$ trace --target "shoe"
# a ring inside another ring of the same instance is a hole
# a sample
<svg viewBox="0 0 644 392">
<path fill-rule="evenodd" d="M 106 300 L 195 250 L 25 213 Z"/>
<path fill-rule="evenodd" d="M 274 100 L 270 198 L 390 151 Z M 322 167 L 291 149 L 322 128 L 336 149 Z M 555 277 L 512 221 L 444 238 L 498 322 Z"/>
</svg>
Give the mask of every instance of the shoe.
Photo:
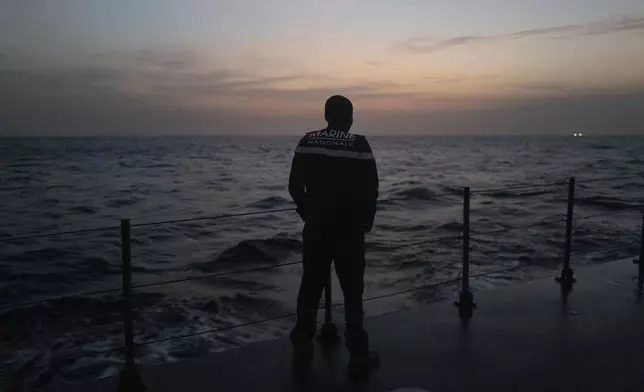
<svg viewBox="0 0 644 392">
<path fill-rule="evenodd" d="M 380 361 L 380 357 L 377 353 L 373 351 L 369 351 L 368 355 L 357 356 L 352 354 L 348 364 L 348 376 L 354 379 L 363 378 L 367 376 L 376 369 L 379 365 Z"/>
<path fill-rule="evenodd" d="M 310 370 L 311 365 L 313 361 L 314 353 L 314 347 L 313 342 L 309 340 L 305 342 L 294 345 L 292 357 L 292 362 L 293 370 L 298 373 L 306 372 Z"/>
</svg>

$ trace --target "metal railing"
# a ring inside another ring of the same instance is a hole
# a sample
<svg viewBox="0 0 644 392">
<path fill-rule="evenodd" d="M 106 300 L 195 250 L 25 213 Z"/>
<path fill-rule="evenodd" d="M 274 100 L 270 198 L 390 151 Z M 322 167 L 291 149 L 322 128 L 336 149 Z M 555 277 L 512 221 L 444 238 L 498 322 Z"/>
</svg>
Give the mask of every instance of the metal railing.
<svg viewBox="0 0 644 392">
<path fill-rule="evenodd" d="M 461 286 L 459 299 L 456 303 L 461 318 L 466 322 L 470 319 L 476 306 L 469 282 L 475 278 L 508 272 L 524 266 L 518 265 L 496 270 L 471 274 L 471 240 L 484 236 L 566 222 L 562 271 L 557 280 L 564 289 L 569 289 L 575 281 L 574 272 L 571 266 L 573 230 L 573 221 L 609 216 L 643 209 L 644 205 L 635 205 L 629 208 L 574 218 L 575 184 L 639 178 L 644 180 L 644 172 L 636 176 L 601 178 L 578 181 L 573 178 L 545 184 L 521 184 L 500 188 L 472 190 L 467 186 L 461 190 L 426 197 L 421 200 L 434 200 L 449 196 L 461 196 L 463 209 L 462 231 L 459 235 L 436 238 L 387 247 L 388 251 L 396 250 L 434 243 L 448 243 L 452 241 L 462 241 L 462 267 L 459 276 L 443 281 L 419 286 L 400 291 L 364 298 L 365 302 L 411 293 L 442 285 L 459 282 Z M 262 271 L 300 264 L 301 261 L 277 264 L 248 269 L 239 269 L 135 285 L 132 283 L 131 228 L 208 220 L 212 220 L 277 213 L 292 212 L 296 208 L 283 208 L 270 210 L 160 221 L 133 223 L 128 219 L 124 219 L 116 226 L 0 238 L 0 243 L 20 242 L 31 239 L 120 229 L 122 287 L 56 297 L 35 301 L 29 301 L 0 306 L 0 311 L 89 296 L 121 292 L 123 297 L 123 346 L 103 351 L 98 354 L 120 351 L 124 352 L 125 366 L 120 376 L 120 390 L 137 391 L 145 389 L 135 363 L 135 349 L 139 347 L 206 334 L 213 334 L 232 329 L 293 317 L 295 312 L 239 324 L 144 341 L 135 342 L 133 328 L 134 321 L 132 299 L 134 289 L 138 289 L 210 278 L 216 278 L 235 274 Z M 536 188 L 547 188 L 567 185 L 567 208 L 565 214 L 552 215 L 532 224 L 479 232 L 471 231 L 470 219 L 471 215 L 470 202 L 473 195 L 507 191 L 518 191 Z M 324 342 L 335 345 L 339 340 L 333 318 L 332 308 L 342 306 L 342 303 L 333 304 L 331 294 L 331 274 L 329 276 L 324 292 L 325 321 L 321 333 Z M 639 259 L 633 260 L 638 266 L 638 290 L 642 292 L 644 277 L 644 213 L 640 240 Z M 379 203 L 411 200 L 409 198 L 392 198 L 378 201 Z M 591 251 L 586 254 L 622 249 L 619 247 Z M 5 374 L 0 377 L 6 377 L 12 374 Z"/>
</svg>

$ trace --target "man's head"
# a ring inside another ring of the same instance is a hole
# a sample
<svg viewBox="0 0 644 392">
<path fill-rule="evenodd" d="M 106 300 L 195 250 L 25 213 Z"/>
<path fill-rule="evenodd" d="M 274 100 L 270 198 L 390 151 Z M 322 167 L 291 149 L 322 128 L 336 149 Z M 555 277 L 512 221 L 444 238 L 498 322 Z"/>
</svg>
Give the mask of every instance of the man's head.
<svg viewBox="0 0 644 392">
<path fill-rule="evenodd" d="M 336 95 L 331 97 L 326 101 L 325 108 L 325 118 L 331 128 L 342 131 L 349 131 L 353 122 L 353 106 L 350 100 L 343 96 Z"/>
</svg>

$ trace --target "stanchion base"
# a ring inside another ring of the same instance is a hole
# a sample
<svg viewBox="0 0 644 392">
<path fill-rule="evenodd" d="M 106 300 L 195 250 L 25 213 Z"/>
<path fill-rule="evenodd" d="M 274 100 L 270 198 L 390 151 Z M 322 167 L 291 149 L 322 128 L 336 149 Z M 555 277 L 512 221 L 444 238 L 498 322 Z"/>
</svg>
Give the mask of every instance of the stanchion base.
<svg viewBox="0 0 644 392">
<path fill-rule="evenodd" d="M 140 373 L 138 369 L 134 366 L 126 366 L 120 374 L 119 379 L 119 383 L 118 392 L 143 392 L 147 390 L 144 384 Z"/>
<path fill-rule="evenodd" d="M 319 339 L 321 343 L 324 348 L 333 348 L 339 345 L 341 341 L 341 339 L 338 333 L 338 329 L 335 323 L 324 323 L 320 331 Z"/>
<path fill-rule="evenodd" d="M 459 307 L 459 318 L 460 318 L 463 325 L 466 326 L 470 323 L 469 322 L 473 317 L 473 312 L 475 308 L 475 306 L 471 306 L 467 307 Z"/>
<path fill-rule="evenodd" d="M 468 291 L 461 293 L 459 297 L 459 301 L 454 302 L 454 305 L 459 308 L 459 316 L 464 322 L 468 322 L 473 316 L 473 312 L 477 307 L 476 303 L 474 303 L 474 298 L 472 293 Z"/>
<path fill-rule="evenodd" d="M 568 287 L 572 287 L 573 284 L 576 283 L 576 279 L 574 279 L 574 272 L 571 268 L 566 268 L 562 270 L 561 275 L 560 277 L 555 277 L 555 281 L 563 286 Z"/>
<path fill-rule="evenodd" d="M 476 308 L 477 306 L 474 302 L 474 297 L 472 293 L 468 291 L 466 291 L 461 293 L 459 297 L 459 301 L 455 302 L 455 305 L 459 307 L 460 308 L 465 307 Z"/>
<path fill-rule="evenodd" d="M 633 280 L 637 283 L 637 287 L 636 291 L 641 298 L 644 286 L 644 263 L 639 259 L 633 259 L 633 264 L 638 265 L 638 274 Z"/>
</svg>

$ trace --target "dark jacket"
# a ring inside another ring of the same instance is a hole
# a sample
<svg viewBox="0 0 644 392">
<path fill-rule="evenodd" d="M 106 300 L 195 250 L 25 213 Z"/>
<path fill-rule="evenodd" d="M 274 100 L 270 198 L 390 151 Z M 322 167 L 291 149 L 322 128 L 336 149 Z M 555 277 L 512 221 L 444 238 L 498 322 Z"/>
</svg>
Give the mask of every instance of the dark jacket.
<svg viewBox="0 0 644 392">
<path fill-rule="evenodd" d="M 376 163 L 369 144 L 364 136 L 329 129 L 307 133 L 301 140 L 294 154 L 289 181 L 289 191 L 297 206 L 297 210 L 304 221 L 323 224 L 348 226 L 370 231 L 374 221 L 379 184 Z"/>
</svg>

